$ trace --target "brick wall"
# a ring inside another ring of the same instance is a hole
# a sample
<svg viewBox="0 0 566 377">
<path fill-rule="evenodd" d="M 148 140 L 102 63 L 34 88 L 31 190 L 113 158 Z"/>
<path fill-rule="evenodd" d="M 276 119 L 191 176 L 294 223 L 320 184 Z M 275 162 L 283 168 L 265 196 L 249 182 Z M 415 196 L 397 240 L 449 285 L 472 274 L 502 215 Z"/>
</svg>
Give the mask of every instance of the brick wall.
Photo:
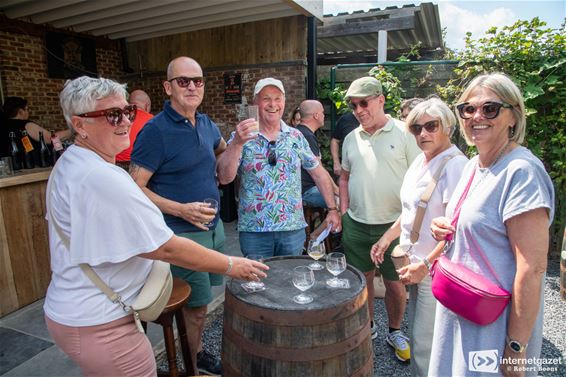
<svg viewBox="0 0 566 377">
<path fill-rule="evenodd" d="M 58 96 L 66 80 L 49 78 L 47 71 L 47 62 L 44 35 L 44 30 L 39 26 L 32 25 L 19 22 L 13 22 L 0 32 L 0 68 L 2 89 L 4 97 L 11 96 L 18 96 L 27 99 L 30 112 L 30 119 L 47 129 L 61 129 L 67 127 L 60 109 Z M 98 72 L 101 76 L 120 80 L 123 74 L 121 70 L 121 57 L 118 43 L 102 43 L 102 48 L 97 44 L 96 55 Z"/>
<path fill-rule="evenodd" d="M 287 116 L 291 109 L 297 107 L 300 102 L 305 99 L 306 89 L 305 79 L 306 75 L 306 66 L 301 62 L 293 62 L 286 64 L 280 64 L 257 67 L 228 70 L 219 70 L 207 71 L 204 66 L 206 83 L 205 96 L 199 111 L 206 113 L 218 124 L 225 138 L 228 138 L 237 123 L 235 104 L 224 104 L 223 79 L 224 73 L 242 73 L 242 85 L 243 95 L 247 96 L 248 103 L 252 103 L 253 90 L 257 81 L 262 78 L 271 77 L 279 79 L 283 82 L 286 92 L 286 106 L 284 120 L 287 121 Z M 147 75 L 143 78 L 137 77 L 126 78 L 129 90 L 141 89 L 147 92 L 152 100 L 152 113 L 156 114 L 162 109 L 163 103 L 167 97 L 162 85 L 166 72 Z"/>
</svg>

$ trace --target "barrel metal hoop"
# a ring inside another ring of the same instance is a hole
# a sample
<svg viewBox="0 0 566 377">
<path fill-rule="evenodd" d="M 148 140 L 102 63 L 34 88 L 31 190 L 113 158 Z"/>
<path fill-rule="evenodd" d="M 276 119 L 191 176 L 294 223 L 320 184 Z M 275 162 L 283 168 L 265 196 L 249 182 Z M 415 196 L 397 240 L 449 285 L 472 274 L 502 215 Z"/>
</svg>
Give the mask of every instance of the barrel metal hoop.
<svg viewBox="0 0 566 377">
<path fill-rule="evenodd" d="M 344 355 L 348 352 L 360 346 L 365 341 L 369 341 L 367 337 L 371 337 L 370 322 L 368 321 L 356 334 L 342 341 L 328 345 L 309 348 L 307 353 L 301 348 L 276 347 L 264 344 L 259 344 L 251 341 L 243 337 L 230 326 L 224 327 L 224 341 L 228 340 L 240 349 L 250 354 L 263 358 L 284 361 L 306 362 L 333 358 L 337 356 Z"/>
<path fill-rule="evenodd" d="M 304 311 L 285 311 L 283 316 L 280 311 L 273 309 L 268 309 L 257 307 L 253 307 L 237 298 L 227 289 L 225 299 L 225 308 L 230 308 L 241 316 L 252 321 L 273 325 L 284 326 L 307 326 L 318 325 L 347 318 L 367 304 L 367 291 L 365 288 L 359 295 L 344 303 L 336 307 Z"/>
</svg>

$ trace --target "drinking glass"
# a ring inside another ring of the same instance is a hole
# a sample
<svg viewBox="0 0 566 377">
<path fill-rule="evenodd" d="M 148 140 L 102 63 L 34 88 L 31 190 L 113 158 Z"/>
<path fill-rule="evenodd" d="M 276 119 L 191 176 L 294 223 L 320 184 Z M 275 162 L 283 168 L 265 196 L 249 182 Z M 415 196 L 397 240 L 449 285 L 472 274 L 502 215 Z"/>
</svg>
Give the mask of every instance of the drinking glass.
<svg viewBox="0 0 566 377">
<path fill-rule="evenodd" d="M 256 122 L 252 124 L 250 130 L 249 135 L 252 136 L 259 134 L 258 112 L 258 106 L 256 105 L 248 105 L 246 109 L 247 109 L 247 119 L 251 118 L 255 119 Z"/>
<path fill-rule="evenodd" d="M 315 240 L 309 240 L 307 251 L 309 256 L 316 261 L 307 266 L 312 270 L 321 270 L 325 267 L 317 261 L 322 258 L 325 254 L 325 247 L 324 242 L 317 243 Z"/>
<path fill-rule="evenodd" d="M 250 282 L 243 283 L 241 286 L 248 292 L 260 291 L 266 289 L 265 285 L 263 282 L 259 281 L 248 281 Z M 263 255 L 250 254 L 245 257 L 248 259 L 258 261 L 263 263 L 264 259 Z"/>
<path fill-rule="evenodd" d="M 218 209 L 218 201 L 217 201 L 214 199 L 210 198 L 206 198 L 203 202 L 209 205 L 209 208 L 211 208 L 215 210 L 217 213 Z M 204 224 L 202 225 L 209 226 L 213 225 L 213 223 L 214 219 L 213 221 Z"/>
<path fill-rule="evenodd" d="M 299 266 L 294 268 L 293 273 L 293 285 L 300 290 L 302 290 L 300 294 L 293 297 L 293 301 L 299 304 L 307 304 L 313 302 L 313 297 L 305 294 L 303 292 L 309 289 L 313 286 L 315 282 L 314 273 L 308 266 Z"/>
<path fill-rule="evenodd" d="M 344 253 L 334 252 L 329 254 L 328 253 L 326 264 L 327 269 L 334 277 L 326 281 L 327 285 L 334 288 L 339 288 L 345 285 L 341 280 L 336 277 L 346 270 L 346 259 Z"/>
</svg>

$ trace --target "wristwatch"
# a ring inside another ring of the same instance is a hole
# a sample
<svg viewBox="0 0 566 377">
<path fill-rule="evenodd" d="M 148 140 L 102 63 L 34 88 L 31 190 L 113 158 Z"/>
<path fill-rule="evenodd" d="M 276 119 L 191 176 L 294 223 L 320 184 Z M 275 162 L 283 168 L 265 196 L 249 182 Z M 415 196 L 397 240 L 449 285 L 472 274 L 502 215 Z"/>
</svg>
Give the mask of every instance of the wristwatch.
<svg viewBox="0 0 566 377">
<path fill-rule="evenodd" d="M 515 353 L 520 353 L 524 352 L 527 348 L 528 344 L 527 344 L 522 345 L 519 341 L 513 340 L 508 336 L 506 336 L 506 342 L 511 351 Z"/>
</svg>

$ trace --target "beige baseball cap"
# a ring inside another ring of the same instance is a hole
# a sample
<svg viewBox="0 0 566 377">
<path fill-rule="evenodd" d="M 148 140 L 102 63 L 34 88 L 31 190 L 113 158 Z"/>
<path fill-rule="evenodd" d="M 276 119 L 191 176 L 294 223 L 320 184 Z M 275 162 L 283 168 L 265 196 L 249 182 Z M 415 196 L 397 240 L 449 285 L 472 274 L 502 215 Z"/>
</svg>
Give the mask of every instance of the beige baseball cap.
<svg viewBox="0 0 566 377">
<path fill-rule="evenodd" d="M 285 94 L 285 90 L 284 89 L 283 84 L 280 80 L 273 78 L 269 77 L 269 78 L 260 79 L 256 84 L 254 91 L 254 98 L 264 87 L 269 86 L 274 86 L 280 90 L 283 94 Z"/>
</svg>

